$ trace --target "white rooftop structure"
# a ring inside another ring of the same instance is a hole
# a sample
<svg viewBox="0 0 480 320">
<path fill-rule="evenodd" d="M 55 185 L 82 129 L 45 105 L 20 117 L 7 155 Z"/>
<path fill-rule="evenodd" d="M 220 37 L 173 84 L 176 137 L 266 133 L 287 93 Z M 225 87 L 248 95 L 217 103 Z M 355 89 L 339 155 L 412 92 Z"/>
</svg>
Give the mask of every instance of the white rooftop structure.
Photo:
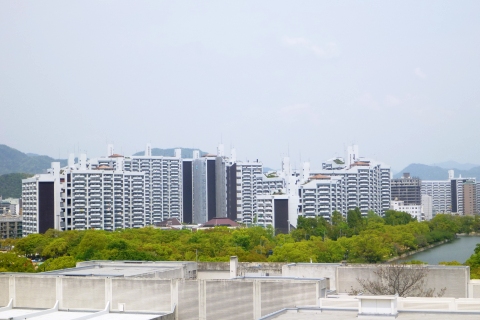
<svg viewBox="0 0 480 320">
<path fill-rule="evenodd" d="M 13 308 L 13 299 L 11 299 L 8 305 L 0 308 L 0 319 L 17 320 L 31 319 L 32 320 L 76 320 L 74 319 L 83 320 L 90 319 L 99 320 L 97 319 L 105 320 L 110 319 L 123 320 L 157 320 L 162 318 L 162 315 L 168 315 L 165 313 L 161 313 L 153 314 L 129 312 L 130 313 L 119 312 L 111 313 L 109 309 L 108 303 L 104 310 L 87 312 L 85 311 L 80 311 L 60 310 L 58 300 L 53 307 L 54 308 L 46 309 Z"/>
</svg>

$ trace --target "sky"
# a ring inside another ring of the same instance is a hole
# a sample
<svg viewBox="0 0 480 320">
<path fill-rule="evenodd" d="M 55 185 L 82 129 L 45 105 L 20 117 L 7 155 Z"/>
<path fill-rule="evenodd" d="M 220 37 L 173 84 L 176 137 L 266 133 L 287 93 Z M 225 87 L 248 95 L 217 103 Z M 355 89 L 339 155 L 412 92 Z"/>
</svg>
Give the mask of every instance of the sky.
<svg viewBox="0 0 480 320">
<path fill-rule="evenodd" d="M 312 168 L 319 168 L 324 160 L 343 155 L 347 145 L 358 144 L 361 155 L 386 163 L 399 170 L 411 163 L 437 163 L 450 160 L 480 164 L 479 132 L 480 106 L 480 1 L 154 1 L 83 1 L 0 1 L 0 142 L 21 151 L 65 158 L 72 152 L 86 152 L 89 157 L 105 156 L 107 143 L 113 143 L 116 152 L 128 155 L 145 149 L 146 142 L 157 148 L 188 147 L 215 153 L 217 144 L 224 143 L 226 151 L 235 146 L 238 160 L 261 160 L 266 167 L 279 168 L 283 157 L 288 155 L 296 168 L 304 161 L 310 161 Z"/>
</svg>

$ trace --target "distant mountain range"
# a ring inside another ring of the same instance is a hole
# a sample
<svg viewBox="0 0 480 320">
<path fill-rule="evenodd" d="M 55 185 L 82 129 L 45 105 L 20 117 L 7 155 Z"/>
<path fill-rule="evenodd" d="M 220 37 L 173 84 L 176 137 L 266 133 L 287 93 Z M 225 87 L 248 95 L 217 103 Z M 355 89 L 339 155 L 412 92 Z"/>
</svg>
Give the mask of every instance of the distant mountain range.
<svg viewBox="0 0 480 320">
<path fill-rule="evenodd" d="M 32 154 L 26 154 L 22 152 L 4 145 L 0 145 L 0 175 L 4 174 L 13 173 L 29 173 L 33 174 L 38 173 L 44 173 L 47 169 L 51 167 L 51 162 L 58 161 L 61 163 L 61 166 L 67 166 L 67 160 L 63 159 L 57 160 L 50 157 Z"/>
<path fill-rule="evenodd" d="M 471 167 L 470 169 L 466 170 L 458 169 L 454 167 L 447 166 L 446 167 L 423 165 L 425 164 L 417 164 L 413 163 L 415 164 L 411 164 L 398 173 L 394 175 L 394 178 L 401 178 L 403 173 L 410 173 L 410 176 L 414 177 L 418 177 L 423 180 L 448 180 L 448 170 L 454 170 L 455 177 L 459 177 L 459 175 L 466 178 L 475 178 L 480 182 L 480 166 Z"/>
<path fill-rule="evenodd" d="M 465 170 L 469 170 L 473 168 L 478 167 L 480 166 L 480 164 L 464 163 L 459 163 L 455 161 L 445 161 L 447 162 L 435 163 L 430 166 L 435 166 L 440 167 L 446 169 Z"/>
<path fill-rule="evenodd" d="M 22 193 L 22 185 L 21 181 L 34 175 L 33 174 L 17 173 L 10 173 L 8 174 L 0 175 L 0 195 L 4 198 L 20 198 Z"/>
</svg>

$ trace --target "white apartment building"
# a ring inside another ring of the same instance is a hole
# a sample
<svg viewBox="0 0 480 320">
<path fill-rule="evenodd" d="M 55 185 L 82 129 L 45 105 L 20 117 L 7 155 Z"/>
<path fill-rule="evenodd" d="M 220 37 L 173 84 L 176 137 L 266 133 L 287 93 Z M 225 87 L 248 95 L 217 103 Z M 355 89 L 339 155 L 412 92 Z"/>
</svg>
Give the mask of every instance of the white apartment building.
<svg viewBox="0 0 480 320">
<path fill-rule="evenodd" d="M 434 216 L 438 213 L 453 213 L 462 215 L 465 214 L 465 199 L 464 186 L 466 183 L 476 185 L 477 183 L 475 178 L 461 178 L 463 177 L 454 178 L 454 170 L 449 170 L 449 175 L 448 180 L 422 180 L 422 184 L 421 191 L 422 195 L 428 195 L 432 197 L 432 211 Z M 478 194 L 478 187 L 476 191 Z M 477 204 L 478 202 L 478 196 L 477 198 Z"/>
<path fill-rule="evenodd" d="M 256 162 L 236 162 L 237 207 L 237 220 L 247 224 L 254 224 L 255 216 L 257 212 L 257 182 L 262 175 L 263 167 L 262 163 Z M 263 191 L 263 184 L 262 186 L 262 193 Z"/>
<path fill-rule="evenodd" d="M 124 172 L 119 170 L 105 169 L 75 169 L 66 171 L 66 183 L 62 183 L 62 197 L 60 217 L 60 230 L 74 230 L 97 229 L 110 230 L 129 228 L 138 228 L 147 225 L 145 217 L 145 199 L 143 191 L 145 186 L 144 175 L 140 173 Z"/>
<path fill-rule="evenodd" d="M 122 168 L 126 172 L 143 172 L 145 179 L 145 223 L 148 225 L 160 222 L 169 218 L 175 218 L 182 222 L 183 203 L 182 201 L 183 197 L 182 168 L 181 149 L 175 149 L 175 157 L 152 156 L 151 151 L 151 147 L 148 143 L 144 156 L 136 156 L 126 157 Z"/>
<path fill-rule="evenodd" d="M 405 201 L 397 200 L 392 200 L 391 203 L 390 209 L 397 211 L 405 212 L 409 214 L 414 218 L 415 218 L 419 221 L 422 221 L 422 206 L 420 205 L 407 205 L 403 202 Z"/>
<path fill-rule="evenodd" d="M 432 199 L 432 212 L 433 216 L 439 213 L 451 213 L 451 184 L 449 180 L 422 180 L 421 185 L 421 191 L 422 195 L 429 195 Z"/>
<path fill-rule="evenodd" d="M 312 217 L 321 216 L 330 221 L 331 214 L 335 211 L 343 213 L 347 211 L 345 190 L 342 182 L 343 178 L 339 176 L 329 176 L 318 174 L 310 177 L 309 181 L 300 186 L 300 214 L 306 217 Z"/>
<path fill-rule="evenodd" d="M 421 199 L 423 215 L 423 220 L 429 221 L 430 220 L 433 218 L 433 200 L 431 196 L 424 194 L 422 196 L 421 194 Z"/>
<path fill-rule="evenodd" d="M 274 195 L 257 195 L 257 206 L 256 217 L 255 217 L 257 225 L 265 227 L 274 225 Z"/>
<path fill-rule="evenodd" d="M 307 216 L 322 216 L 329 220 L 333 211 L 339 211 L 342 215 L 346 215 L 348 211 L 358 207 L 364 215 L 371 210 L 380 215 L 390 208 L 390 198 L 391 194 L 390 185 L 390 167 L 367 158 L 359 157 L 357 146 L 352 146 L 347 149 L 346 161 L 342 158 L 334 158 L 322 164 L 322 170 L 314 171 L 310 177 L 299 186 L 300 192 L 300 214 Z M 304 172 L 310 171 L 304 169 Z"/>
<path fill-rule="evenodd" d="M 43 232 L 50 228 L 65 230 L 101 229 L 108 230 L 143 227 L 170 217 L 182 220 L 182 164 L 178 150 L 175 157 L 157 157 L 149 155 L 143 156 L 124 157 L 113 153 L 113 146 L 109 146 L 109 156 L 105 158 L 87 160 L 86 155 L 80 155 L 78 163 L 74 163 L 74 155 L 70 155 L 67 167 L 60 169 L 59 163 L 53 163 L 49 174 L 41 175 L 23 181 L 23 203 L 25 225 L 24 234 Z M 44 201 L 38 201 L 39 193 L 45 194 Z M 45 208 L 48 201 L 48 211 Z"/>
<path fill-rule="evenodd" d="M 44 232 L 58 225 L 57 215 L 59 215 L 60 206 L 55 205 L 60 202 L 55 192 L 55 185 L 59 182 L 54 175 L 46 174 L 40 174 L 22 181 L 22 222 L 23 236 L 29 235 L 27 234 Z"/>
<path fill-rule="evenodd" d="M 269 174 L 271 175 L 259 174 L 256 175 L 256 194 L 259 195 L 284 194 L 286 194 L 286 186 L 285 179 L 280 177 L 274 173 Z"/>
</svg>

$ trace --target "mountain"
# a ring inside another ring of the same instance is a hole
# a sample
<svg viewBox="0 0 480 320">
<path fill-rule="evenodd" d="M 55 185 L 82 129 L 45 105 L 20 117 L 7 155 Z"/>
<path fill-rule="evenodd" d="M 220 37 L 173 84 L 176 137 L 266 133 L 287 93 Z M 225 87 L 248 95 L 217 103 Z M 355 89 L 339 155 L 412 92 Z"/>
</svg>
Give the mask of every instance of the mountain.
<svg viewBox="0 0 480 320">
<path fill-rule="evenodd" d="M 446 169 L 465 170 L 469 170 L 473 168 L 478 167 L 480 166 L 479 164 L 463 163 L 459 163 L 455 161 L 447 161 L 445 162 L 444 162 L 432 164 L 432 166 L 437 166 Z"/>
<path fill-rule="evenodd" d="M 411 164 L 405 168 L 395 175 L 394 174 L 394 178 L 400 178 L 404 172 L 408 172 L 413 177 L 418 177 L 423 180 L 448 180 L 448 169 L 437 166 L 432 166 L 421 164 Z M 455 178 L 460 176 L 467 178 L 475 178 L 480 182 L 480 166 L 472 168 L 468 170 L 461 170 L 450 168 L 454 170 Z"/>
<path fill-rule="evenodd" d="M 9 147 L 5 145 L 0 145 L 0 175 L 10 173 L 17 173 L 19 172 L 36 174 L 34 173 L 42 173 L 47 169 L 51 167 L 51 162 L 60 161 L 62 167 L 67 165 L 67 160 L 56 160 L 50 157 L 30 154 L 30 155 L 21 152 L 15 149 Z"/>
<path fill-rule="evenodd" d="M 162 156 L 173 157 L 174 155 L 174 150 L 177 149 L 182 149 L 181 154 L 182 158 L 193 158 L 193 151 L 199 149 L 183 148 L 174 148 L 164 149 L 156 148 L 152 148 L 152 156 Z M 137 156 L 143 156 L 145 153 L 145 151 L 141 151 L 134 154 L 132 155 Z M 200 150 L 200 156 L 201 156 L 208 153 Z"/>
<path fill-rule="evenodd" d="M 33 176 L 32 174 L 20 173 L 11 173 L 9 174 L 0 175 L 0 195 L 4 198 L 20 198 L 22 193 L 22 187 L 21 180 Z"/>
</svg>

